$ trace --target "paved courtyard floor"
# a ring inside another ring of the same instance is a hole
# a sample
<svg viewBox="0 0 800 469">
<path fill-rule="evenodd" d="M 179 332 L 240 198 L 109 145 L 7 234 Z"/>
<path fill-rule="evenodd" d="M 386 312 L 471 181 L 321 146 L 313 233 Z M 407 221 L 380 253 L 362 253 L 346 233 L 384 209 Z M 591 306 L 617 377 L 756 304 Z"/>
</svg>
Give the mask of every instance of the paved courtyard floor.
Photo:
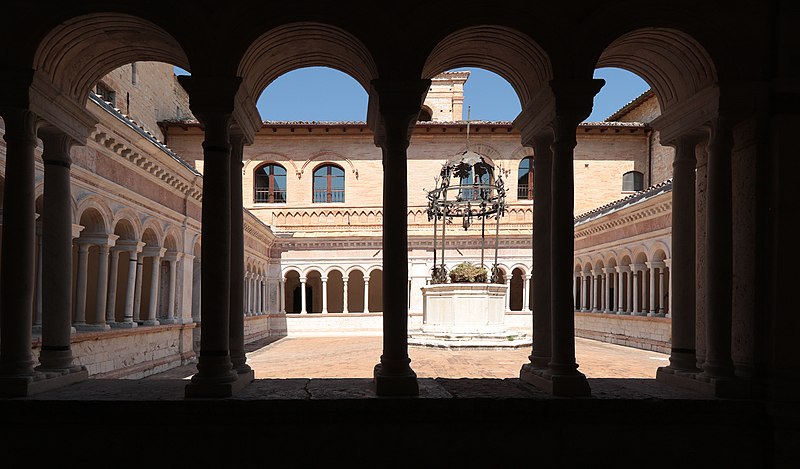
<svg viewBox="0 0 800 469">
<path fill-rule="evenodd" d="M 254 370 L 256 379 L 295 378 L 371 378 L 374 366 L 379 360 L 382 349 L 382 338 L 377 336 L 354 336 L 350 337 L 287 337 L 265 344 L 248 345 L 247 362 Z M 504 350 L 457 350 L 410 346 L 409 353 L 412 368 L 420 378 L 517 378 L 522 364 L 529 362 L 530 347 Z M 576 357 L 580 370 L 589 378 L 654 378 L 658 367 L 668 365 L 668 355 L 576 337 Z M 197 371 L 195 365 L 188 365 L 153 377 L 187 378 Z"/>
</svg>

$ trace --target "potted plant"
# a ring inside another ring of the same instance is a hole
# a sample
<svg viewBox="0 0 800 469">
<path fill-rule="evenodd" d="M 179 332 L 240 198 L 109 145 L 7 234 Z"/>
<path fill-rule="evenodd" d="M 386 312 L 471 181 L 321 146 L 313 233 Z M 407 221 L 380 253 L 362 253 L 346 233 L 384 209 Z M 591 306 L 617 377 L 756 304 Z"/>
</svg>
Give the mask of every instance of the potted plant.
<svg viewBox="0 0 800 469">
<path fill-rule="evenodd" d="M 487 280 L 487 271 L 485 268 L 474 265 L 469 262 L 464 262 L 455 266 L 449 273 L 451 283 L 485 283 Z"/>
</svg>

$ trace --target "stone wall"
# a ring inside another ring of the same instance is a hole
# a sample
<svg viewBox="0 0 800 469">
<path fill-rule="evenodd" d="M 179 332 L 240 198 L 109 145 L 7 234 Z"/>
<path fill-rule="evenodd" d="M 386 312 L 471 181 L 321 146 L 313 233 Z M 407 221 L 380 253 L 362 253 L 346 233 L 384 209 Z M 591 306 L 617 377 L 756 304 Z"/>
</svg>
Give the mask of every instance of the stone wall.
<svg viewBox="0 0 800 469">
<path fill-rule="evenodd" d="M 575 312 L 575 336 L 592 339 L 610 343 L 669 354 L 671 347 L 671 319 L 641 316 L 620 316 L 612 314 Z"/>
</svg>

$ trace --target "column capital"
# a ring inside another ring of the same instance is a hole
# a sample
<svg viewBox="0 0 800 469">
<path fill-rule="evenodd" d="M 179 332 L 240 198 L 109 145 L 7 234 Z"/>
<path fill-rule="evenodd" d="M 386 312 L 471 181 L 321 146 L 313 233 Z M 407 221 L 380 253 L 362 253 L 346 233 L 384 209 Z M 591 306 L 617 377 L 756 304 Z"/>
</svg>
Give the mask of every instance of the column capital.
<svg viewBox="0 0 800 469">
<path fill-rule="evenodd" d="M 77 244 L 85 244 L 103 246 L 114 247 L 119 236 L 114 234 L 87 234 L 79 237 L 76 241 Z"/>
<path fill-rule="evenodd" d="M 321 276 L 321 281 L 323 282 L 327 282 L 328 278 L 327 276 L 323 276 L 322 278 Z"/>
<path fill-rule="evenodd" d="M 608 268 L 603 268 L 603 272 L 607 274 L 615 273 L 616 272 L 615 267 L 606 267 Z"/>
<path fill-rule="evenodd" d="M 305 283 L 307 281 L 307 277 L 303 276 L 299 277 L 299 279 L 301 283 Z"/>
<path fill-rule="evenodd" d="M 631 271 L 631 267 L 626 265 L 621 265 L 614 268 L 616 269 L 618 273 L 626 273 Z"/>
<path fill-rule="evenodd" d="M 646 264 L 642 263 L 631 264 L 631 269 L 633 272 L 637 272 L 646 270 Z"/>
<path fill-rule="evenodd" d="M 655 261 L 651 262 L 646 262 L 645 265 L 650 268 L 661 268 L 665 267 L 665 263 L 661 261 Z"/>
<path fill-rule="evenodd" d="M 393 142 L 408 145 L 411 130 L 421 109 L 422 103 L 431 83 L 430 79 L 373 79 L 370 86 L 367 125 L 373 130 L 375 137 L 375 144 L 382 147 Z"/>
<path fill-rule="evenodd" d="M 146 246 L 141 250 L 142 256 L 140 257 L 155 257 L 162 258 L 168 249 L 162 247 L 156 246 Z"/>
<path fill-rule="evenodd" d="M 532 274 L 530 273 L 526 273 L 528 274 L 524 274 L 525 280 L 530 280 L 532 278 Z"/>
<path fill-rule="evenodd" d="M 114 247 L 115 251 L 135 253 L 141 252 L 145 245 L 145 243 L 133 240 L 122 239 L 124 240 L 117 240 L 117 241 Z"/>
<path fill-rule="evenodd" d="M 70 168 L 72 161 L 70 154 L 71 147 L 77 143 L 73 138 L 56 128 L 48 125 L 42 127 L 38 130 L 38 134 L 43 142 L 43 150 L 42 157 L 44 165 L 55 165 Z"/>
<path fill-rule="evenodd" d="M 180 260 L 184 258 L 186 254 L 177 252 L 171 251 L 170 252 L 166 252 L 163 257 L 164 257 L 164 260 L 171 262 L 175 262 Z"/>
</svg>

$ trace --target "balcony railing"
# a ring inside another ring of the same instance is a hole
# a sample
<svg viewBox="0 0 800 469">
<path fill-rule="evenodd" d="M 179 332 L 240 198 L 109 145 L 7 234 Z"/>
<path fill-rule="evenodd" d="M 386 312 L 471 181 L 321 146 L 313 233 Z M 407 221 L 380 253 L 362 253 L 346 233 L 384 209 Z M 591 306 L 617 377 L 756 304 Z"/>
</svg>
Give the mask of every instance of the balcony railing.
<svg viewBox="0 0 800 469">
<path fill-rule="evenodd" d="M 344 202 L 345 191 L 343 190 L 315 190 L 313 193 L 313 203 L 339 203 Z"/>
<path fill-rule="evenodd" d="M 271 192 L 267 189 L 255 189 L 255 203 L 286 203 L 286 191 L 276 190 L 271 191 Z"/>
</svg>

